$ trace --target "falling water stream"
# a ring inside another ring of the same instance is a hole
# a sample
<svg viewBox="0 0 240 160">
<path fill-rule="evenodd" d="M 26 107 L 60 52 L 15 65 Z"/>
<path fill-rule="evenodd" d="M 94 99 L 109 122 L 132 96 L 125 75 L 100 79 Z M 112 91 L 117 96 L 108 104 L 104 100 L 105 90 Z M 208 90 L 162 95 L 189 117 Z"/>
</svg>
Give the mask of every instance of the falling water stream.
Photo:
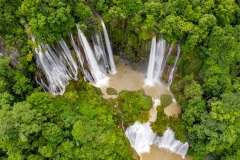
<svg viewBox="0 0 240 160">
<path fill-rule="evenodd" d="M 139 155 L 140 155 L 146 152 L 150 152 L 150 148 L 152 144 L 153 145 L 160 147 L 158 148 L 163 148 L 168 150 L 174 153 L 181 155 L 182 159 L 183 157 L 184 159 L 188 149 L 188 144 L 187 142 L 183 144 L 183 143 L 178 140 L 177 141 L 174 137 L 174 132 L 169 128 L 164 132 L 162 137 L 157 136 L 152 130 L 148 121 L 148 123 L 144 123 L 142 124 L 138 122 L 135 122 L 133 126 L 128 127 L 125 132 L 126 137 L 129 139 L 131 145 L 136 151 Z"/>
<path fill-rule="evenodd" d="M 167 61 L 172 53 L 173 45 L 170 45 L 168 51 L 166 51 L 166 44 L 164 40 L 156 40 L 156 37 L 153 37 L 152 42 L 150 55 L 147 74 L 147 78 L 145 79 L 143 72 L 134 71 L 127 65 L 123 61 L 119 60 L 117 63 L 118 74 L 111 76 L 110 75 L 109 86 L 115 88 L 118 92 L 122 90 L 137 90 L 143 88 L 146 94 L 152 96 L 155 103 L 160 103 L 159 99 L 160 95 L 164 94 L 168 94 L 173 96 L 168 87 L 163 83 L 161 83 L 161 76 L 166 66 Z M 148 123 L 142 124 L 136 121 L 134 125 L 128 127 L 125 132 L 126 137 L 128 138 L 132 146 L 141 157 L 142 160 L 147 160 L 161 151 L 162 155 L 155 158 L 159 160 L 184 159 L 186 154 L 188 150 L 188 143 L 182 143 L 174 138 L 174 132 L 169 128 L 164 132 L 163 137 L 158 137 L 152 130 L 150 126 L 150 122 L 155 122 L 157 115 L 156 104 L 150 111 L 150 118 Z M 163 110 L 169 116 L 178 115 L 181 111 L 174 98 L 172 104 L 171 104 Z M 178 49 L 177 56 L 172 69 L 169 76 L 172 80 L 174 71 L 180 54 L 180 47 L 178 44 Z M 117 96 L 108 96 L 104 90 L 107 88 L 102 88 L 105 98 L 113 97 L 115 98 Z M 169 86 L 172 83 L 168 83 Z M 191 159 L 188 156 L 187 159 Z"/>
<path fill-rule="evenodd" d="M 165 68 L 166 68 L 167 63 L 172 53 L 173 49 L 173 42 L 169 47 L 169 49 L 166 57 L 163 62 L 162 67 L 161 73 L 160 74 L 160 78 L 161 78 Z"/>
<path fill-rule="evenodd" d="M 168 81 L 168 88 L 169 88 L 171 84 L 173 79 L 173 75 L 176 68 L 176 64 L 177 65 L 180 54 L 181 48 L 180 50 L 180 45 L 178 45 L 177 48 L 177 55 L 175 59 L 174 64 L 170 72 L 169 78 Z"/>
<path fill-rule="evenodd" d="M 138 90 L 143 88 L 146 94 L 152 96 L 155 102 L 160 103 L 159 99 L 160 95 L 165 94 L 173 95 L 165 84 L 161 82 L 161 77 L 172 51 L 172 44 L 169 48 L 167 54 L 165 53 L 167 48 L 165 40 L 157 40 L 155 36 L 153 37 L 147 74 L 147 79 L 143 72 L 132 70 L 132 68 L 120 59 L 117 63 L 117 67 L 115 65 L 109 38 L 107 32 L 105 25 L 101 18 L 100 19 L 103 29 L 104 38 L 106 47 L 106 52 L 101 34 L 102 33 L 96 33 L 92 37 L 93 45 L 90 45 L 83 32 L 77 27 L 78 40 L 84 53 L 82 53 L 72 34 L 70 34 L 70 39 L 77 58 L 77 63 L 74 59 L 67 45 L 63 39 L 55 44 L 54 45 L 40 44 L 35 49 L 37 65 L 39 69 L 41 69 L 45 76 L 44 78 L 40 76 L 38 77 L 37 82 L 42 86 L 44 90 L 52 92 L 54 94 L 63 94 L 70 79 L 78 80 L 78 68 L 82 71 L 85 79 L 97 87 L 101 87 L 105 98 L 111 97 L 104 92 L 108 86 L 114 88 L 119 92 L 122 90 Z M 174 138 L 174 133 L 170 128 L 164 132 L 163 137 L 158 137 L 152 130 L 149 124 L 155 121 L 157 116 L 156 105 L 150 110 L 150 115 L 151 117 L 148 123 L 142 124 L 137 122 L 126 130 L 125 134 L 129 139 L 132 147 L 138 152 L 142 159 L 146 156 L 146 152 L 151 152 L 157 148 L 159 149 L 163 148 L 167 149 L 168 155 L 176 153 L 184 158 L 188 148 L 188 143 L 183 144 Z M 181 109 L 173 98 L 173 103 L 164 109 L 164 111 L 168 116 L 177 115 L 181 112 Z M 178 50 L 174 65 L 170 72 L 168 86 L 170 86 L 172 81 L 173 76 L 180 54 L 180 47 L 178 44 Z M 88 68 L 84 68 L 84 64 L 87 64 Z M 108 71 L 111 74 L 107 76 Z"/>
<path fill-rule="evenodd" d="M 84 50 L 88 65 L 89 68 L 91 72 L 91 74 L 93 78 L 94 83 L 93 84 L 98 87 L 101 87 L 103 85 L 107 85 L 108 83 L 108 79 L 109 79 L 101 69 L 98 64 L 95 56 L 93 51 L 88 42 L 87 39 L 81 30 L 77 27 L 78 32 L 78 36 L 80 40 L 82 47 L 83 45 L 83 50 Z"/>
<path fill-rule="evenodd" d="M 57 45 L 59 53 L 57 55 L 56 50 L 57 50 L 56 46 L 52 46 L 43 44 L 39 44 L 37 49 L 36 47 L 35 50 L 37 62 L 37 67 L 41 69 L 44 72 L 46 81 L 41 77 L 37 77 L 37 82 L 42 86 L 44 90 L 49 91 L 55 94 L 61 94 L 61 95 L 65 92 L 65 88 L 68 83 L 68 81 L 72 78 L 76 80 L 77 78 L 77 65 L 72 56 L 69 49 L 68 48 L 63 40 L 61 40 Z M 32 40 L 35 41 L 34 37 Z"/>
<path fill-rule="evenodd" d="M 153 36 L 151 45 L 151 49 L 150 53 L 148 66 L 147 77 L 145 83 L 145 85 L 150 86 L 152 86 L 161 81 L 162 75 L 166 67 L 167 62 L 169 59 L 172 53 L 173 49 L 173 44 L 167 46 L 165 40 L 162 39 L 157 41 L 156 36 Z M 177 48 L 177 55 L 173 66 L 170 72 L 168 80 L 168 86 L 170 86 L 172 82 L 174 71 L 176 67 L 180 54 L 180 45 L 178 45 Z"/>
<path fill-rule="evenodd" d="M 100 19 L 103 29 L 104 36 L 107 48 L 109 58 L 110 68 L 110 72 L 111 74 L 115 74 L 117 72 L 115 67 L 115 63 L 113 57 L 112 49 L 110 43 L 109 37 L 104 23 L 102 19 L 100 17 Z"/>
<path fill-rule="evenodd" d="M 101 70 L 105 73 L 107 73 L 107 69 L 109 68 L 108 62 L 107 60 L 105 51 L 102 39 L 101 33 L 96 33 L 92 38 L 94 46 L 94 52 L 96 56 L 97 61 L 99 62 L 99 66 Z"/>
<path fill-rule="evenodd" d="M 165 136 L 166 138 L 170 137 L 170 140 L 159 142 L 161 138 L 154 133 L 149 125 L 149 123 L 143 124 L 136 122 L 135 127 L 134 125 L 127 129 L 126 132 L 127 138 L 129 134 L 130 140 L 132 146 L 140 155 L 142 160 L 167 160 L 171 160 L 171 158 L 175 160 L 181 160 L 183 155 L 185 156 L 185 152 L 187 151 L 187 147 L 185 147 L 183 152 L 180 154 L 173 148 L 171 152 L 171 147 L 178 146 L 181 148 L 182 147 L 177 144 L 181 144 L 178 142 L 174 143 L 174 137 L 172 136 Z M 150 109 L 150 118 L 149 122 L 153 122 L 156 120 L 157 116 L 156 106 L 160 103 L 159 99 L 160 95 L 165 94 L 171 95 L 173 97 L 173 94 L 168 90 L 167 86 L 163 83 L 158 82 L 153 86 L 145 86 L 145 76 L 143 71 L 137 70 L 133 70 L 128 62 L 120 58 L 116 62 L 116 67 L 118 71 L 115 75 L 109 75 L 109 87 L 113 87 L 119 92 L 123 90 L 128 90 L 132 91 L 142 89 L 144 89 L 146 95 L 152 96 L 156 105 Z M 179 115 L 181 111 L 181 109 L 173 99 L 173 103 L 164 109 L 164 111 L 168 116 Z M 106 87 L 103 87 L 102 90 L 106 99 L 111 97 L 116 98 L 116 95 L 107 95 L 106 91 Z M 173 132 L 167 132 L 168 135 L 173 135 Z M 161 150 L 161 156 L 158 154 Z M 169 145 L 173 142 L 173 146 Z M 160 148 L 158 144 L 162 144 Z M 187 155 L 185 159 L 189 158 Z M 155 159 L 151 158 L 156 157 Z"/>
<path fill-rule="evenodd" d="M 99 18 L 102 25 L 102 29 L 104 36 L 105 43 L 103 43 L 103 39 L 100 32 L 94 33 L 92 37 L 93 43 L 91 46 L 84 34 L 77 25 L 77 35 L 75 39 L 72 33 L 69 34 L 69 37 L 77 58 L 77 60 L 74 59 L 72 54 L 69 48 L 63 39 L 62 40 L 51 45 L 39 43 L 37 48 L 35 48 L 37 67 L 42 70 L 42 74 L 38 74 L 36 80 L 42 87 L 46 92 L 50 92 L 54 95 L 60 94 L 61 96 L 65 91 L 65 87 L 67 86 L 70 79 L 78 80 L 78 70 L 81 69 L 82 73 L 85 80 L 91 83 L 96 87 L 107 86 L 109 78 L 108 79 L 107 73 L 113 74 L 117 73 L 113 57 L 112 50 L 108 34 L 103 19 Z M 33 36 L 32 39 L 35 43 L 35 40 Z M 80 42 L 81 46 L 80 44 L 75 42 Z M 83 53 L 80 51 L 83 50 Z"/>
<path fill-rule="evenodd" d="M 149 60 L 148 69 L 146 83 L 147 85 L 152 86 L 154 82 L 153 78 L 154 74 L 155 62 L 156 57 L 155 59 L 156 55 L 156 39 L 155 35 L 152 39 L 151 48 Z"/>
</svg>

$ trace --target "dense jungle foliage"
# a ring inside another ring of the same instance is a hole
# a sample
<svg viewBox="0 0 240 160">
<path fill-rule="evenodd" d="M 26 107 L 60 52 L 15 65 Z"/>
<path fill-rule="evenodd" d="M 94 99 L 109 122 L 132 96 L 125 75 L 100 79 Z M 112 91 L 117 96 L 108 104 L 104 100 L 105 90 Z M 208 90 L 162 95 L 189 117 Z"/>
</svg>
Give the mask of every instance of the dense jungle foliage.
<svg viewBox="0 0 240 160">
<path fill-rule="evenodd" d="M 37 71 L 33 51 L 35 44 L 31 40 L 32 34 L 39 43 L 53 43 L 67 36 L 70 31 L 74 32 L 76 22 L 87 35 L 97 29 L 96 12 L 100 15 L 106 23 L 109 30 L 113 48 L 118 53 L 125 54 L 131 62 L 143 59 L 147 61 L 149 53 L 146 48 L 154 34 L 170 43 L 181 43 L 181 60 L 178 66 L 177 73 L 171 88 L 178 102 L 182 105 L 183 111 L 181 116 L 190 146 L 189 153 L 194 160 L 210 159 L 233 160 L 240 159 L 240 31 L 240 0 L 234 0 L 88 0 L 0 0 L 0 52 L 6 58 L 0 58 L 0 151 L 1 159 L 84 159 L 132 159 L 132 150 L 121 129 L 116 128 L 123 119 L 130 124 L 138 118 L 139 110 L 131 112 L 126 112 L 129 103 L 144 110 L 148 109 L 150 103 L 143 93 L 121 93 L 119 109 L 114 108 L 115 102 L 108 102 L 102 98 L 98 90 L 83 82 L 72 82 L 64 95 L 52 98 L 47 94 L 42 92 L 37 86 L 34 78 Z M 162 108 L 159 108 L 158 118 L 165 122 L 169 121 L 162 113 Z M 179 119 L 171 118 L 170 122 L 182 123 Z M 179 139 L 184 140 L 183 132 L 179 132 Z M 15 60 L 14 52 L 18 53 L 18 64 Z M 133 96 L 133 102 L 125 96 Z M 174 127 L 173 123 L 163 125 Z M 145 105 L 139 107 L 136 102 Z M 183 127 L 175 125 L 176 129 Z"/>
</svg>

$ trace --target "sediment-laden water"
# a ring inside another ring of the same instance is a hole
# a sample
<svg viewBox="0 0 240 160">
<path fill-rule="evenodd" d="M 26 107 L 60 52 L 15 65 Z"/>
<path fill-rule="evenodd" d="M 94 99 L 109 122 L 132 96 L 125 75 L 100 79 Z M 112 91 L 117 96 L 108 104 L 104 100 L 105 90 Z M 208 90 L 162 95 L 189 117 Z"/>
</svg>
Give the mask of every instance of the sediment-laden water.
<svg viewBox="0 0 240 160">
<path fill-rule="evenodd" d="M 157 116 L 157 112 L 156 108 L 159 103 L 160 103 L 159 99 L 162 94 L 167 94 L 173 97 L 173 95 L 169 89 L 168 88 L 166 84 L 160 82 L 155 84 L 154 86 L 145 85 L 146 75 L 143 71 L 137 71 L 132 69 L 130 65 L 126 61 L 119 59 L 116 62 L 116 67 L 118 72 L 114 75 L 109 75 L 109 82 L 108 87 L 110 87 L 114 88 L 119 92 L 123 90 L 128 90 L 132 91 L 142 89 L 144 89 L 146 95 L 153 97 L 153 101 L 155 102 L 155 105 L 151 108 L 149 113 L 150 117 L 149 122 L 153 122 L 156 120 Z M 151 144 L 147 147 L 149 147 L 149 153 L 145 152 L 139 153 L 141 160 L 181 160 L 183 159 L 181 155 L 170 151 L 169 149 L 161 148 L 160 148 L 155 144 Z M 173 103 L 164 109 L 165 114 L 169 116 L 176 115 L 180 114 L 181 110 L 181 107 L 177 104 L 175 100 L 173 98 Z M 102 87 L 104 88 L 101 88 L 104 94 L 103 96 L 106 98 L 110 98 L 111 97 L 116 99 L 117 95 L 107 95 L 106 90 L 107 87 Z M 142 139 L 143 139 L 150 142 L 148 137 L 142 137 Z M 185 159 L 190 160 L 191 158 L 187 156 L 186 155 Z"/>
</svg>

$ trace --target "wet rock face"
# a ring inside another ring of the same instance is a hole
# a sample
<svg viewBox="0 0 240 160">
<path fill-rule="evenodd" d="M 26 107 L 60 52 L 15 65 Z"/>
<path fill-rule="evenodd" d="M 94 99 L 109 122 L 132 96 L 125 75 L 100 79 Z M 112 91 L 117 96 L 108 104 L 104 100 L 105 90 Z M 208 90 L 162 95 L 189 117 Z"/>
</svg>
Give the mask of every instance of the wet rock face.
<svg viewBox="0 0 240 160">
<path fill-rule="evenodd" d="M 163 72 L 162 77 L 162 82 L 167 83 L 169 79 L 169 75 L 171 70 L 173 66 L 171 65 L 166 65 L 166 66 Z M 173 77 L 174 80 L 176 76 L 177 77 L 178 76 L 178 72 L 179 68 L 177 67 L 176 66 Z"/>
<path fill-rule="evenodd" d="M 2 39 L 1 38 L 0 36 L 0 56 L 1 58 L 8 57 L 10 58 L 10 65 L 12 68 L 16 68 L 18 64 L 18 58 L 20 54 L 18 50 L 16 49 L 8 50 L 6 49 L 6 45 Z"/>
<path fill-rule="evenodd" d="M 1 38 L 0 36 L 0 57 L 5 57 L 7 54 L 6 50 L 6 46 L 4 42 Z"/>
<path fill-rule="evenodd" d="M 162 80 L 166 83 L 167 83 L 169 76 L 169 72 L 171 68 L 171 66 L 167 65 L 166 66 L 166 67 L 163 72 L 162 76 Z"/>
</svg>

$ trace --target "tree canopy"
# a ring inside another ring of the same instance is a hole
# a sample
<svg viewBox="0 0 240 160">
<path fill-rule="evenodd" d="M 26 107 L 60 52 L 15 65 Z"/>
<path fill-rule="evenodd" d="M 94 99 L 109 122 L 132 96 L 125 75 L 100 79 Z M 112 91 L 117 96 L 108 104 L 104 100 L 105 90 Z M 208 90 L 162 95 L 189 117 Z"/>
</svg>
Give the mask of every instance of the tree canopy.
<svg viewBox="0 0 240 160">
<path fill-rule="evenodd" d="M 52 44 L 62 39 L 67 39 L 70 32 L 76 32 L 76 23 L 89 36 L 99 28 L 98 16 L 102 17 L 110 34 L 113 50 L 118 54 L 126 56 L 130 61 L 147 61 L 149 56 L 149 43 L 154 35 L 165 40 L 169 43 L 181 43 L 181 60 L 178 65 L 177 74 L 170 88 L 174 92 L 176 100 L 182 105 L 183 111 L 181 118 L 167 117 L 163 115 L 163 107 L 159 108 L 158 121 L 152 127 L 160 134 L 168 126 L 175 128 L 181 140 L 188 139 L 190 146 L 190 155 L 195 159 L 238 159 L 240 155 L 239 111 L 240 103 L 239 99 L 240 93 L 240 0 L 234 0 L 146 0 L 87 0 L 0 0 L 0 125 L 0 157 L 6 159 L 132 159 L 132 151 L 128 142 L 123 134 L 121 121 L 126 126 L 137 120 L 147 121 L 148 117 L 147 111 L 152 105 L 152 99 L 145 95 L 143 91 L 131 92 L 123 91 L 118 94 L 118 99 L 109 101 L 103 99 L 99 90 L 80 80 L 76 82 L 70 82 L 65 95 L 52 98 L 36 86 L 35 77 L 39 72 L 35 64 L 34 49 L 36 45 L 31 39 L 32 35 L 38 43 Z M 185 128 L 187 137 L 183 136 Z M 169 61 L 167 65 L 171 65 Z"/>
</svg>

